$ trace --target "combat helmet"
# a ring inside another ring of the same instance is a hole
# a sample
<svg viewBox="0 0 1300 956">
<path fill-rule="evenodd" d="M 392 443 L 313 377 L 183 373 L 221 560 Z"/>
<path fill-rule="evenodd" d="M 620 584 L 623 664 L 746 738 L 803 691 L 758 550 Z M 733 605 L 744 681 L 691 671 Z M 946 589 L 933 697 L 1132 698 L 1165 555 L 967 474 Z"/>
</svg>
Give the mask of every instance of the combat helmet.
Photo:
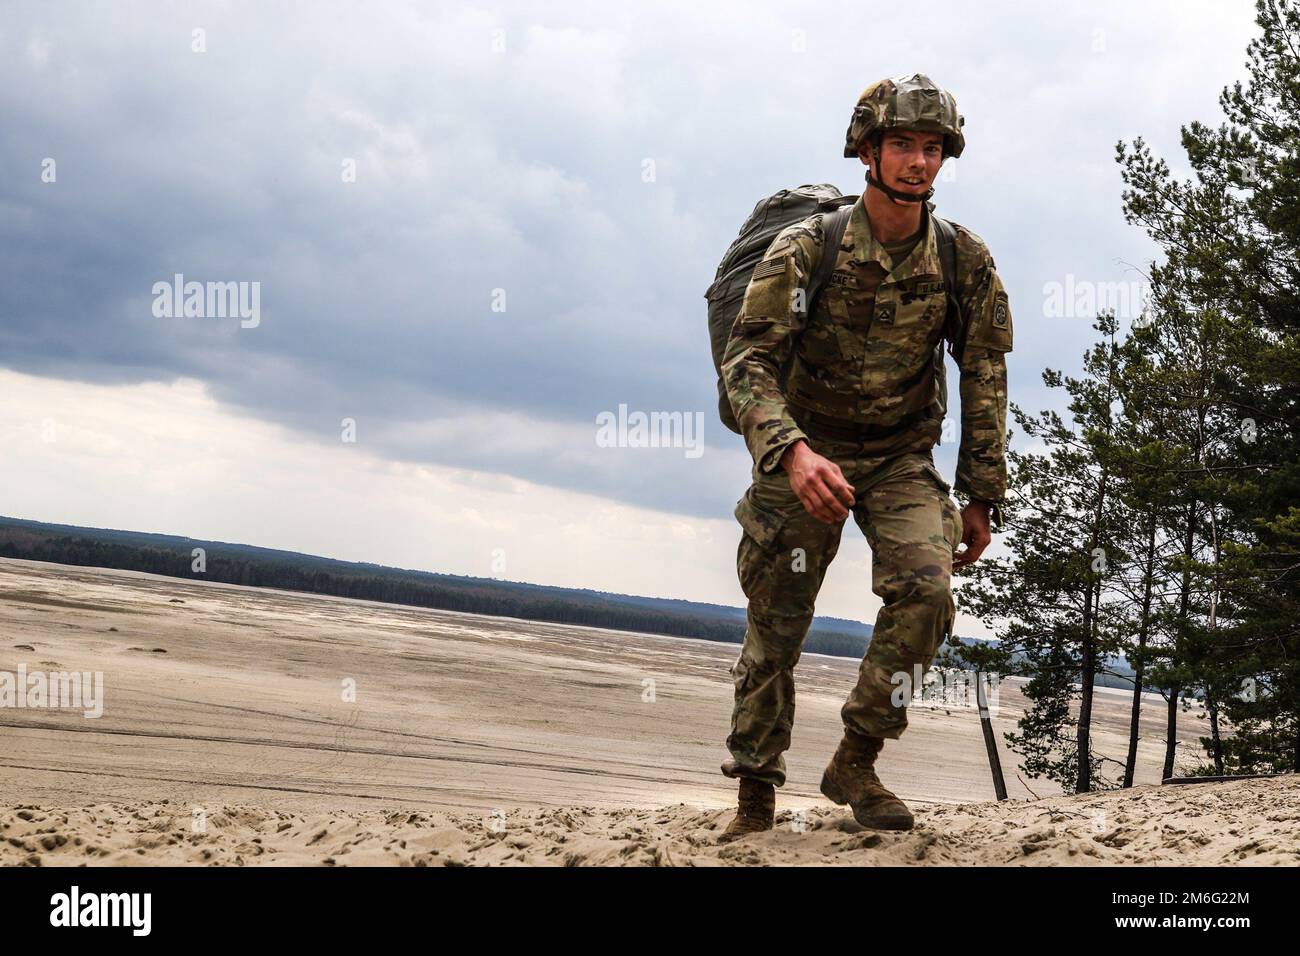
<svg viewBox="0 0 1300 956">
<path fill-rule="evenodd" d="M 933 194 L 933 188 L 923 195 L 912 195 L 887 187 L 878 179 L 879 161 L 879 134 L 890 127 L 943 134 L 943 158 L 961 156 L 965 143 L 962 128 L 965 120 L 958 111 L 955 98 L 924 74 L 918 73 L 879 81 L 866 88 L 858 100 L 847 131 L 844 152 L 846 158 L 857 157 L 862 144 L 870 144 L 873 159 L 868 174 L 869 183 L 891 197 L 902 201 L 917 202 L 928 200 Z"/>
</svg>

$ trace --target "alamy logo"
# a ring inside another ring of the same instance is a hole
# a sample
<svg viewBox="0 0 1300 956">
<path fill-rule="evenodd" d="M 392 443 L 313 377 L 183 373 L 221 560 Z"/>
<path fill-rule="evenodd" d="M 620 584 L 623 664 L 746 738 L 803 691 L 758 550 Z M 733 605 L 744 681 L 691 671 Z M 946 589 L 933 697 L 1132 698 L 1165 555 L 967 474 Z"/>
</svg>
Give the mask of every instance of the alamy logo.
<svg viewBox="0 0 1300 956">
<path fill-rule="evenodd" d="M 149 936 L 151 929 L 151 893 L 81 893 L 78 886 L 73 885 L 69 893 L 56 893 L 51 898 L 50 925 L 56 927 L 131 927 L 135 936 Z"/>
<path fill-rule="evenodd" d="M 171 283 L 163 281 L 155 282 L 151 290 L 154 296 L 152 314 L 157 318 L 174 318 L 185 317 L 212 318 L 239 317 L 241 328 L 256 328 L 260 323 L 260 281 L 205 282 L 185 281 L 182 273 L 176 273 Z"/>
<path fill-rule="evenodd" d="M 0 708 L 63 709 L 81 709 L 85 718 L 98 719 L 103 714 L 103 672 L 60 672 L 28 671 L 25 664 L 20 664 L 16 672 L 0 671 Z"/>
<path fill-rule="evenodd" d="M 1066 274 L 1064 282 L 1050 281 L 1043 284 L 1043 315 L 1048 318 L 1094 318 L 1099 311 L 1112 311 L 1117 318 L 1139 321 L 1150 311 L 1150 286 L 1139 281 L 1117 282 L 1079 280 L 1072 274 Z"/>
<path fill-rule="evenodd" d="M 995 674 L 974 672 L 955 668 L 935 668 L 923 673 L 920 664 L 915 664 L 911 673 L 900 671 L 891 675 L 891 703 L 896 708 L 904 708 L 910 705 L 938 709 L 974 709 L 993 717 L 998 717 L 1000 678 Z"/>
<path fill-rule="evenodd" d="M 603 448 L 658 448 L 663 447 L 684 448 L 687 459 L 699 458 L 703 452 L 702 436 L 704 412 L 629 412 L 627 404 L 619 404 L 617 414 L 605 410 L 596 416 L 596 445 Z"/>
</svg>

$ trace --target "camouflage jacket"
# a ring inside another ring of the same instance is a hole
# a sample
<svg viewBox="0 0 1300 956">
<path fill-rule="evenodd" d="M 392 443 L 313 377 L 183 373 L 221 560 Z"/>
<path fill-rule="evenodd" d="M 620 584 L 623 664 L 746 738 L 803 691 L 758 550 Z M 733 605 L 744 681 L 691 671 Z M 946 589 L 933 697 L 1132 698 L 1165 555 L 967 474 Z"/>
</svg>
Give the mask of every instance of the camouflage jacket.
<svg viewBox="0 0 1300 956">
<path fill-rule="evenodd" d="M 786 447 L 806 436 L 796 418 L 807 419 L 807 412 L 860 426 L 876 436 L 864 444 L 863 453 L 884 455 L 928 449 L 938 441 L 941 432 L 933 351 L 943 334 L 946 301 L 934 227 L 926 215 L 924 236 L 895 268 L 887 252 L 872 235 L 861 196 L 849 218 L 835 268 L 809 316 L 804 305 L 807 283 L 821 257 L 824 217 L 820 214 L 786 228 L 774 239 L 753 274 L 727 346 L 722 370 L 729 398 L 756 466 L 766 473 L 775 470 Z M 1007 295 L 985 244 L 975 235 L 956 224 L 957 296 L 966 317 L 966 343 L 960 367 L 961 440 L 954 490 L 968 497 L 1001 504 L 1007 487 L 1005 458 L 1007 397 L 1005 353 L 1012 349 L 1012 325 Z"/>
</svg>

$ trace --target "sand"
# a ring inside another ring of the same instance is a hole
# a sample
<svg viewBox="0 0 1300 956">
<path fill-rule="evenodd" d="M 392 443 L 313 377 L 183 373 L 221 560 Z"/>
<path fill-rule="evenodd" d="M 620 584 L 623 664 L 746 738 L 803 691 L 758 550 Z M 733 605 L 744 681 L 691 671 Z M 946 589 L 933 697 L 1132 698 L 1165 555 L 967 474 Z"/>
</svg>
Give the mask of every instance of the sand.
<svg viewBox="0 0 1300 956">
<path fill-rule="evenodd" d="M 806 654 L 799 667 L 798 714 L 777 830 L 722 847 L 713 840 L 730 815 L 735 784 L 718 774 L 731 705 L 730 666 L 738 646 L 178 580 L 142 574 L 0 559 L 0 671 L 97 671 L 103 674 L 103 716 L 50 707 L 0 708 L 0 863 L 36 865 L 124 864 L 677 865 L 798 864 L 1300 864 L 1300 788 L 1295 777 L 1176 787 L 1158 785 L 1164 743 L 1162 701 L 1150 699 L 1143 721 L 1137 789 L 1067 797 L 1046 780 L 1021 780 L 1015 755 L 1001 746 L 1012 801 L 996 803 L 974 711 L 913 708 L 908 733 L 881 756 L 880 774 L 917 812 L 918 828 L 907 834 L 865 832 L 818 794 L 816 781 L 839 736 L 838 710 L 856 675 L 856 661 Z M 1098 749 L 1116 759 L 1124 755 L 1130 695 L 1098 694 L 1095 722 Z M 1194 764 L 1204 722 L 1192 714 L 1181 719 L 1178 764 Z M 996 728 L 1012 729 L 1023 702 L 1014 684 L 1003 682 Z"/>
</svg>

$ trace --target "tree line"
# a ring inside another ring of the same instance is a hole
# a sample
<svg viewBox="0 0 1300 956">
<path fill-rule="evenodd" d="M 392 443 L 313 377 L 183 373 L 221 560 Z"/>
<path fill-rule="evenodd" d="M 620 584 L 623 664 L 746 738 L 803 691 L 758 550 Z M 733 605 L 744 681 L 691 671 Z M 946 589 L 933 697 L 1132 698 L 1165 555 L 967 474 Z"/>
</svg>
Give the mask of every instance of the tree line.
<svg viewBox="0 0 1300 956">
<path fill-rule="evenodd" d="M 263 587 L 453 611 L 733 643 L 743 642 L 745 627 L 744 611 L 738 608 L 683 609 L 671 606 L 682 602 L 642 599 L 511 582 L 397 569 L 241 545 L 98 529 L 73 529 L 17 519 L 0 519 L 0 556 L 72 565 L 133 570 L 169 576 L 257 587 Z M 865 652 L 868 637 L 817 626 L 811 631 L 804 649 L 812 653 L 861 658 Z M 193 571 L 192 548 L 201 545 L 206 553 L 202 572 Z"/>
</svg>

